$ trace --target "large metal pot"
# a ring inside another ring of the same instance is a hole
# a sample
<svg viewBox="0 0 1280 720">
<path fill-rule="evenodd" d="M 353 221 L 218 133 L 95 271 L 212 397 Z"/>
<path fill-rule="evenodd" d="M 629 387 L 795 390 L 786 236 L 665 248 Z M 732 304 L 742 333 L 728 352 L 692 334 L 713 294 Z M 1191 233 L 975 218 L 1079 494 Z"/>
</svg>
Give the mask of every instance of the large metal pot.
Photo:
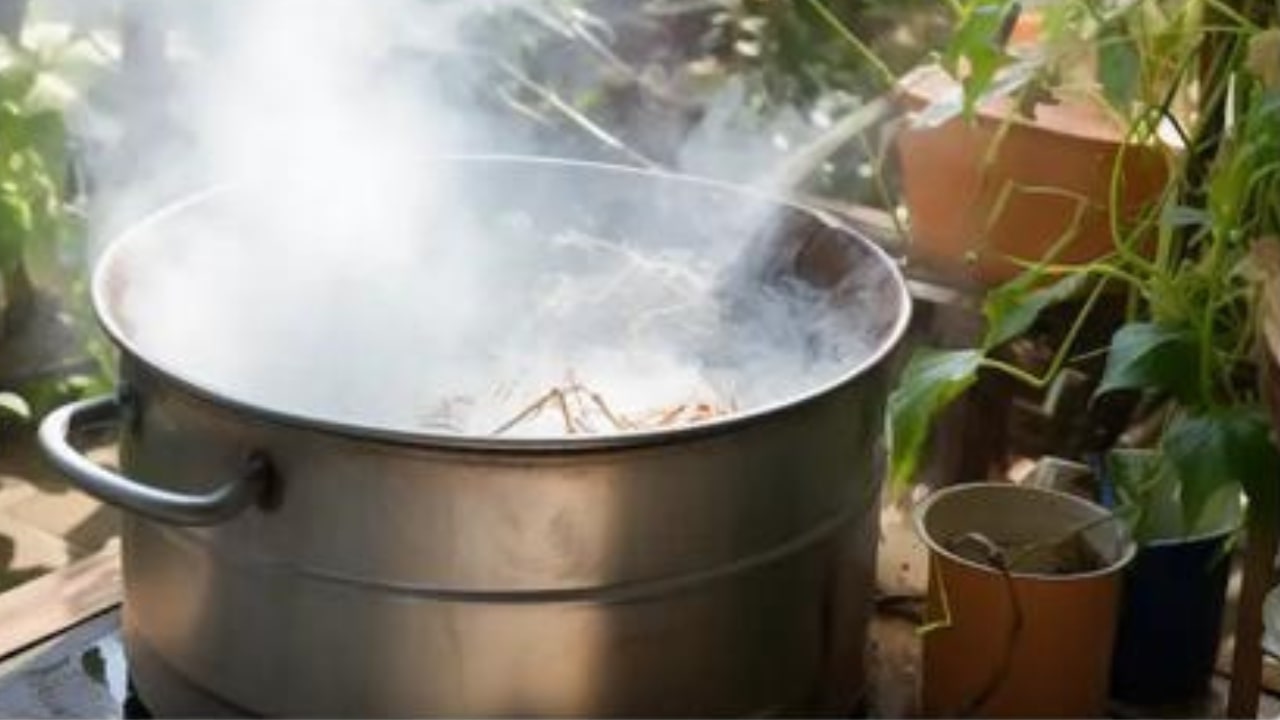
<svg viewBox="0 0 1280 720">
<path fill-rule="evenodd" d="M 569 181 L 583 190 L 564 222 L 608 222 L 620 202 L 644 216 L 756 206 L 772 217 L 759 237 L 772 247 L 771 266 L 828 292 L 837 311 L 871 316 L 875 347 L 829 383 L 737 414 L 684 428 L 586 437 L 519 439 L 412 432 L 299 413 L 221 392 L 139 348 L 119 300 L 136 272 L 175 243 L 208 241 L 175 233 L 180 217 L 219 202 L 217 193 L 163 212 L 116 242 L 101 259 L 93 283 L 98 317 L 121 350 L 119 394 L 61 407 L 41 427 L 41 440 L 55 464 L 83 489 L 128 510 L 123 530 L 125 638 L 132 679 L 148 708 L 161 715 L 249 714 L 326 716 L 531 715 L 728 715 L 849 713 L 864 690 L 863 656 L 872 598 L 880 481 L 878 441 L 891 354 L 905 330 L 911 303 L 892 261 L 865 239 L 816 213 L 716 183 L 632 170 L 543 160 L 471 159 L 455 161 L 476 188 L 526 188 L 505 198 L 540 213 L 537 188 Z M 70 443 L 86 425 L 119 424 L 121 473 L 91 465 Z M 854 275 L 860 292 L 845 294 Z"/>
</svg>

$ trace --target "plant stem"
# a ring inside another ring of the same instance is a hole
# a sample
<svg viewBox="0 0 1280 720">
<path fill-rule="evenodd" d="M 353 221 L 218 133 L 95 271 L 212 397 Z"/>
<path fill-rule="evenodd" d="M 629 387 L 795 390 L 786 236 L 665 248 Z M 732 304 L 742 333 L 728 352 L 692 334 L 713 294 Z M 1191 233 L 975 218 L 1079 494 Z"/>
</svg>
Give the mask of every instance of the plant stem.
<svg viewBox="0 0 1280 720">
<path fill-rule="evenodd" d="M 520 84 L 536 94 L 571 122 L 600 142 L 626 157 L 637 165 L 649 169 L 660 169 L 662 166 L 630 147 L 563 99 L 553 90 L 534 80 L 506 61 L 498 60 L 497 65 Z"/>
<path fill-rule="evenodd" d="M 1045 373 L 1041 376 L 1037 376 L 1013 365 L 990 357 L 982 357 L 981 365 L 1006 374 L 1036 390 L 1041 390 L 1053 381 L 1070 355 L 1077 339 L 1097 302 L 1101 297 L 1109 280 L 1105 278 L 1096 285 L 1078 314 Z"/>
<path fill-rule="evenodd" d="M 866 45 L 862 41 L 855 33 L 850 30 L 819 0 L 808 0 L 809 5 L 824 21 L 828 25 L 854 48 L 868 62 L 888 88 L 896 87 L 897 82 L 897 75 Z"/>
<path fill-rule="evenodd" d="M 893 195 L 885 184 L 882 170 L 885 165 L 884 158 L 884 152 L 874 153 L 869 142 L 864 134 L 859 134 L 857 138 L 864 153 L 869 157 L 875 156 L 876 164 L 872 174 L 872 182 L 888 213 L 900 242 L 905 243 L 910 242 L 910 234 L 900 218 L 893 200 Z"/>
<path fill-rule="evenodd" d="M 1053 276 L 1085 273 L 1116 280 L 1131 286 L 1141 288 L 1144 280 L 1135 275 L 1102 259 L 1086 264 L 1051 263 L 1042 265 L 1011 257 L 1010 261 L 1024 270 L 1034 269 L 1045 275 Z"/>
</svg>

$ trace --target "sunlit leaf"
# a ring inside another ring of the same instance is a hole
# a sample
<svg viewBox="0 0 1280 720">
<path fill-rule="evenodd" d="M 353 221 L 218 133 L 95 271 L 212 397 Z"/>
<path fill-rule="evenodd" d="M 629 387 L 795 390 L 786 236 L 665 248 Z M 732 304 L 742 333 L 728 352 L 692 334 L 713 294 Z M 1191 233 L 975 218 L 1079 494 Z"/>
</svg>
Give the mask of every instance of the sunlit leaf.
<svg viewBox="0 0 1280 720">
<path fill-rule="evenodd" d="M 916 353 L 904 371 L 897 387 L 889 399 L 888 414 L 890 443 L 891 482 L 899 490 L 909 483 L 916 473 L 930 428 L 939 413 L 976 381 L 983 354 L 976 350 L 941 351 L 924 350 Z"/>
<path fill-rule="evenodd" d="M 966 9 L 942 58 L 943 65 L 951 75 L 959 80 L 964 88 L 964 112 L 967 117 L 972 117 L 978 101 L 988 90 L 1000 69 L 1013 60 L 1004 47 L 1011 12 L 1014 6 L 1009 0 L 973 0 Z"/>
<path fill-rule="evenodd" d="M 0 392 L 0 416 L 7 416 L 24 421 L 29 420 L 31 416 L 31 409 L 28 403 L 20 396 L 14 393 L 8 392 Z"/>
</svg>

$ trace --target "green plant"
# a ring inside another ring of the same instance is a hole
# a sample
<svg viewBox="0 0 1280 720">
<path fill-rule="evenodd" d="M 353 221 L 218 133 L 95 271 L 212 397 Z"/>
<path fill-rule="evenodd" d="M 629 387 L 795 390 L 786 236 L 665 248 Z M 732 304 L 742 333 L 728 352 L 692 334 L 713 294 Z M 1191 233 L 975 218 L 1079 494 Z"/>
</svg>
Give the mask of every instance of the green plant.
<svg viewBox="0 0 1280 720">
<path fill-rule="evenodd" d="M 6 42 L 0 50 L 4 57 L 0 62 L 0 274 L 4 287 L 4 330 L 8 331 L 22 323 L 31 311 L 35 290 L 30 266 L 37 261 L 37 254 L 46 254 L 72 222 L 64 201 L 67 182 L 66 133 L 61 112 L 39 90 L 41 70 L 40 58 L 24 48 Z"/>
<path fill-rule="evenodd" d="M 1172 473 L 1170 464 L 1162 461 L 1160 453 L 1154 450 L 1117 449 L 1108 453 L 1105 462 L 1109 478 L 1114 488 L 1117 513 L 1124 518 L 1135 541 L 1142 545 L 1156 541 L 1203 536 L 1237 530 L 1241 512 L 1238 489 L 1225 485 L 1207 501 L 1198 517 L 1189 520 L 1183 502 L 1183 487 Z"/>
<path fill-rule="evenodd" d="M 1280 19 L 1273 10 L 1261 23 L 1234 12 L 1229 25 L 1212 26 L 1173 79 L 1179 86 L 1196 84 L 1203 99 L 1194 132 L 1185 132 L 1187 146 L 1161 200 L 1128 229 L 1114 219 L 1114 252 L 1093 262 L 1074 266 L 1057 264 L 1049 256 L 988 296 L 983 309 L 989 327 L 979 347 L 954 351 L 924 351 L 911 360 L 890 402 L 889 425 L 893 481 L 900 487 L 914 476 L 933 417 L 987 371 L 1002 372 L 1040 390 L 1050 385 L 1063 370 L 1102 350 L 1076 348 L 1078 334 L 1105 293 L 1122 293 L 1127 300 L 1127 322 L 1113 336 L 1094 400 L 1122 392 L 1143 397 L 1138 412 L 1155 415 L 1161 428 L 1157 442 L 1162 468 L 1178 481 L 1188 525 L 1194 525 L 1210 498 L 1227 486 L 1244 488 L 1252 510 L 1274 519 L 1280 504 L 1280 456 L 1258 395 L 1255 347 L 1259 290 L 1251 269 L 1254 246 L 1280 239 Z M 1081 308 L 1045 373 L 1037 375 L 998 359 L 999 348 L 1030 330 L 1041 312 L 1050 306 L 1083 298 Z"/>
<path fill-rule="evenodd" d="M 833 34 L 829 25 L 833 23 L 843 29 L 852 27 L 864 3 L 780 2 L 769 0 L 717 0 L 718 10 L 712 15 L 709 29 L 701 41 L 706 49 L 705 62 L 719 64 L 721 74 L 745 76 L 756 88 L 750 100 L 760 108 L 770 105 L 811 106 L 818 98 L 837 90 L 866 95 L 891 71 L 882 65 L 878 55 L 849 53 L 845 42 L 865 42 L 851 32 L 846 35 Z"/>
<path fill-rule="evenodd" d="M 1205 5 L 1215 5 L 1218 0 L 1056 0 L 1036 6 L 1036 40 L 1013 51 L 1007 41 L 1025 4 L 1017 0 L 950 0 L 956 16 L 956 29 L 940 56 L 940 64 L 961 85 L 961 93 L 930 113 L 938 121 L 960 111 L 971 119 L 979 102 L 1000 96 L 1014 96 L 1019 113 L 1031 118 L 1039 104 L 1070 99 L 1088 102 L 1113 112 L 1119 122 L 1144 131 L 1142 136 L 1132 133 L 1130 138 L 1151 137 L 1164 117 L 1150 115 L 1153 108 L 1175 109 L 1185 97 L 1169 97 L 1170 90 L 1186 88 L 1178 82 L 1205 26 Z"/>
<path fill-rule="evenodd" d="M 72 295 L 70 305 L 84 305 L 83 281 L 79 276 L 84 260 L 86 230 L 75 200 L 65 112 L 80 95 L 79 88 L 103 62 L 102 52 L 82 37 L 64 32 L 43 32 L 38 28 L 28 34 L 29 44 L 10 37 L 0 38 L 0 343 L 13 342 L 18 335 L 31 336 L 40 329 L 31 327 L 42 291 Z M 44 404 L 40 399 L 56 389 L 66 390 L 92 383 L 89 377 L 60 377 L 45 385 L 0 393 L 0 414 L 24 418 Z"/>
</svg>

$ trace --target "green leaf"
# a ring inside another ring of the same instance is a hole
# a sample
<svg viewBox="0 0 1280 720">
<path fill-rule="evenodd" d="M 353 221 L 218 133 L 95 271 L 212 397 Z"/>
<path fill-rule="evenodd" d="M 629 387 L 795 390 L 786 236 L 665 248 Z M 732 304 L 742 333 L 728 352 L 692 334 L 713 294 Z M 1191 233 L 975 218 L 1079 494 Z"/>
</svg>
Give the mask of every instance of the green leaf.
<svg viewBox="0 0 1280 720">
<path fill-rule="evenodd" d="M 1182 400 L 1194 403 L 1199 397 L 1199 358 L 1194 335 L 1185 328 L 1168 327 L 1150 323 L 1130 323 L 1118 330 L 1113 337 L 1103 377 L 1095 393 L 1095 398 L 1110 392 L 1121 390 L 1151 390 L 1167 392 Z"/>
<path fill-rule="evenodd" d="M 964 114 L 972 119 L 978 101 L 989 89 L 999 70 L 1013 60 L 1004 48 L 1005 34 L 1013 4 L 1010 0 L 974 0 L 966 9 L 942 58 L 942 64 L 952 76 L 960 81 L 964 89 Z"/>
<path fill-rule="evenodd" d="M 61 169 L 66 163 L 67 130 L 61 113 L 54 111 L 41 111 L 26 116 L 21 120 L 22 136 L 21 143 L 36 152 L 43 162 L 45 172 L 50 174 L 57 186 L 62 186 Z"/>
<path fill-rule="evenodd" d="M 1111 105 L 1123 113 L 1128 113 L 1135 99 L 1141 78 L 1141 61 L 1138 49 L 1132 37 L 1126 33 L 1119 23 L 1113 23 L 1103 32 L 1098 42 L 1098 77 L 1104 96 Z"/>
<path fill-rule="evenodd" d="M 1259 409 L 1246 406 L 1233 406 L 1223 410 L 1177 418 L 1164 435 L 1161 448 L 1182 485 L 1182 500 L 1188 527 L 1198 520 L 1211 497 L 1224 486 L 1242 487 L 1249 498 L 1252 512 L 1256 510 L 1275 524 L 1280 508 L 1280 455 L 1272 438 L 1269 420 Z"/>
<path fill-rule="evenodd" d="M 1113 450 L 1106 455 L 1107 468 L 1119 499 L 1121 509 L 1130 519 L 1130 529 L 1136 541 L 1144 544 L 1154 540 L 1187 537 L 1177 479 L 1169 469 L 1163 454 L 1153 450 L 1120 448 Z"/>
<path fill-rule="evenodd" d="M 27 402 L 20 396 L 14 393 L 8 392 L 0 392 L 0 417 L 5 416 L 11 416 L 23 421 L 29 420 L 31 416 L 31 409 Z"/>
<path fill-rule="evenodd" d="M 891 483 L 899 490 L 906 486 L 915 475 L 930 427 L 938 414 L 976 381 L 983 356 L 979 350 L 942 351 L 922 350 L 913 355 L 888 403 Z"/>
<path fill-rule="evenodd" d="M 0 71 L 0 102 L 17 104 L 22 102 L 33 88 L 38 78 L 38 69 L 35 63 L 26 55 L 12 57 L 9 65 Z"/>
<path fill-rule="evenodd" d="M 1048 286 L 1036 287 L 1032 284 L 1040 278 L 1038 274 L 1024 275 L 990 292 L 984 303 L 984 314 L 988 325 L 983 345 L 985 349 L 991 349 L 1027 332 L 1045 309 L 1069 300 L 1077 295 L 1087 284 L 1089 276 L 1083 272 L 1067 276 Z"/>
</svg>

